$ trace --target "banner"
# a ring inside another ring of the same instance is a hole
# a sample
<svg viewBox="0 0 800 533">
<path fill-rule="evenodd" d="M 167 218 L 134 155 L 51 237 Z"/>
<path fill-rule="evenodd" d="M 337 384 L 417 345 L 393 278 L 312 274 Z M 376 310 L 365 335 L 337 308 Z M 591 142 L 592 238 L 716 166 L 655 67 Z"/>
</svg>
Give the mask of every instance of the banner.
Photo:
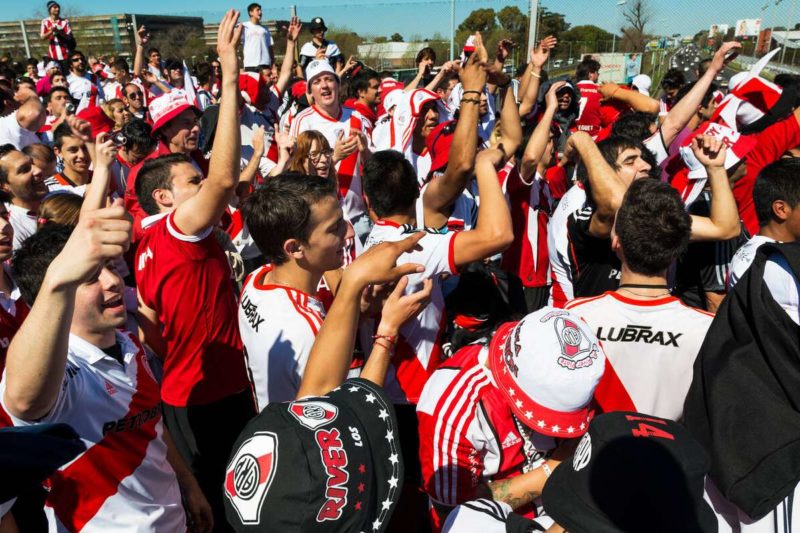
<svg viewBox="0 0 800 533">
<path fill-rule="evenodd" d="M 734 37 L 757 37 L 761 28 L 761 19 L 741 19 L 736 22 Z"/>
<path fill-rule="evenodd" d="M 601 65 L 599 82 L 612 82 L 620 84 L 629 84 L 633 78 L 641 72 L 642 54 L 638 53 L 627 54 L 627 53 L 604 53 L 600 54 L 593 54 L 590 56 L 599 61 Z"/>
<path fill-rule="evenodd" d="M 729 25 L 725 24 L 712 24 L 710 27 L 708 37 L 711 38 L 715 37 L 718 34 L 722 34 L 723 37 L 725 37 L 729 29 Z"/>
</svg>

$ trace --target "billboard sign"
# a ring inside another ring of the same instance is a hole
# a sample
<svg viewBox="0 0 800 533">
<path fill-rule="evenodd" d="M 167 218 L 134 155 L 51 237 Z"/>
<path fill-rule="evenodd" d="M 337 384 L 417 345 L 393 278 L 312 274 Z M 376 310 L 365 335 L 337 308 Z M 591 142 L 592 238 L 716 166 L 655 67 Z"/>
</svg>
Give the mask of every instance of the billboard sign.
<svg viewBox="0 0 800 533">
<path fill-rule="evenodd" d="M 736 22 L 735 31 L 735 37 L 757 37 L 761 29 L 761 19 L 741 19 Z"/>
</svg>

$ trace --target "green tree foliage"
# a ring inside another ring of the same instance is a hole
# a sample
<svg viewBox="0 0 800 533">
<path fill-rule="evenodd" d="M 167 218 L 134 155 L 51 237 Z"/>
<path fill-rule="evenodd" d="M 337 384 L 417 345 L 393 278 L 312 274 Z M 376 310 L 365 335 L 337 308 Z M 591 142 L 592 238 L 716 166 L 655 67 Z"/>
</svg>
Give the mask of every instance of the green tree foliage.
<svg viewBox="0 0 800 533">
<path fill-rule="evenodd" d="M 492 31 L 497 27 L 496 16 L 494 9 L 490 8 L 481 8 L 472 11 L 464 21 L 458 26 L 457 30 L 460 34 L 462 32 L 473 33 L 478 31 L 482 33 L 488 33 Z"/>
<path fill-rule="evenodd" d="M 392 42 L 404 42 L 403 36 L 402 35 L 398 33 L 393 33 L 388 39 Z"/>
</svg>

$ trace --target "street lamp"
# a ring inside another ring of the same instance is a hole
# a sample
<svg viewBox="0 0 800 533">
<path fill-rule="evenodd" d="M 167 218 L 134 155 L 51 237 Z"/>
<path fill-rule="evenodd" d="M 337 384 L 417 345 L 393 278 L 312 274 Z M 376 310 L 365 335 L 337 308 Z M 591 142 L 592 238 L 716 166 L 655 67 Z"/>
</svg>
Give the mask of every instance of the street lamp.
<svg viewBox="0 0 800 533">
<path fill-rule="evenodd" d="M 615 53 L 616 41 L 616 28 L 614 28 L 614 32 L 612 32 L 612 54 Z M 627 2 L 627 0 L 618 0 L 616 5 L 619 7 L 625 5 Z M 615 17 L 615 26 L 616 24 L 616 15 Z"/>
</svg>

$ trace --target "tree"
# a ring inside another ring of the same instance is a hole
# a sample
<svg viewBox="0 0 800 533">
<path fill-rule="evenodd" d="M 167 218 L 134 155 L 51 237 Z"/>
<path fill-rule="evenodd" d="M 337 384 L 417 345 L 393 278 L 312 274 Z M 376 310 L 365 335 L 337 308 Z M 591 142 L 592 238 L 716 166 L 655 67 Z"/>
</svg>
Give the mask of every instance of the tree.
<svg viewBox="0 0 800 533">
<path fill-rule="evenodd" d="M 506 6 L 497 13 L 497 19 L 506 36 L 518 44 L 523 46 L 527 41 L 527 35 L 529 23 L 529 17 L 525 14 L 521 12 L 517 6 Z"/>
<path fill-rule="evenodd" d="M 643 52 L 649 37 L 646 32 L 646 28 L 653 18 L 653 13 L 648 0 L 633 0 L 627 4 L 627 7 L 623 13 L 624 19 L 630 26 L 622 29 L 623 33 L 623 39 L 629 43 L 633 52 Z"/>
<path fill-rule="evenodd" d="M 389 40 L 392 42 L 404 42 L 403 36 L 399 33 L 395 33 L 390 36 Z"/>
<path fill-rule="evenodd" d="M 570 24 L 566 22 L 565 15 L 549 11 L 544 7 L 540 13 L 537 34 L 537 38 L 542 38 L 549 35 L 552 35 L 561 40 L 561 34 L 570 28 Z"/>
<path fill-rule="evenodd" d="M 497 25 L 495 18 L 495 11 L 491 8 L 481 8 L 472 11 L 464 21 L 457 28 L 458 32 L 462 32 L 465 31 L 471 33 L 478 31 L 482 33 L 488 33 L 494 30 Z"/>
<path fill-rule="evenodd" d="M 578 42 L 585 41 L 589 42 L 606 41 L 611 41 L 613 38 L 613 34 L 595 25 L 579 25 L 571 28 L 561 34 L 560 39 L 563 42 L 573 41 Z"/>
</svg>

